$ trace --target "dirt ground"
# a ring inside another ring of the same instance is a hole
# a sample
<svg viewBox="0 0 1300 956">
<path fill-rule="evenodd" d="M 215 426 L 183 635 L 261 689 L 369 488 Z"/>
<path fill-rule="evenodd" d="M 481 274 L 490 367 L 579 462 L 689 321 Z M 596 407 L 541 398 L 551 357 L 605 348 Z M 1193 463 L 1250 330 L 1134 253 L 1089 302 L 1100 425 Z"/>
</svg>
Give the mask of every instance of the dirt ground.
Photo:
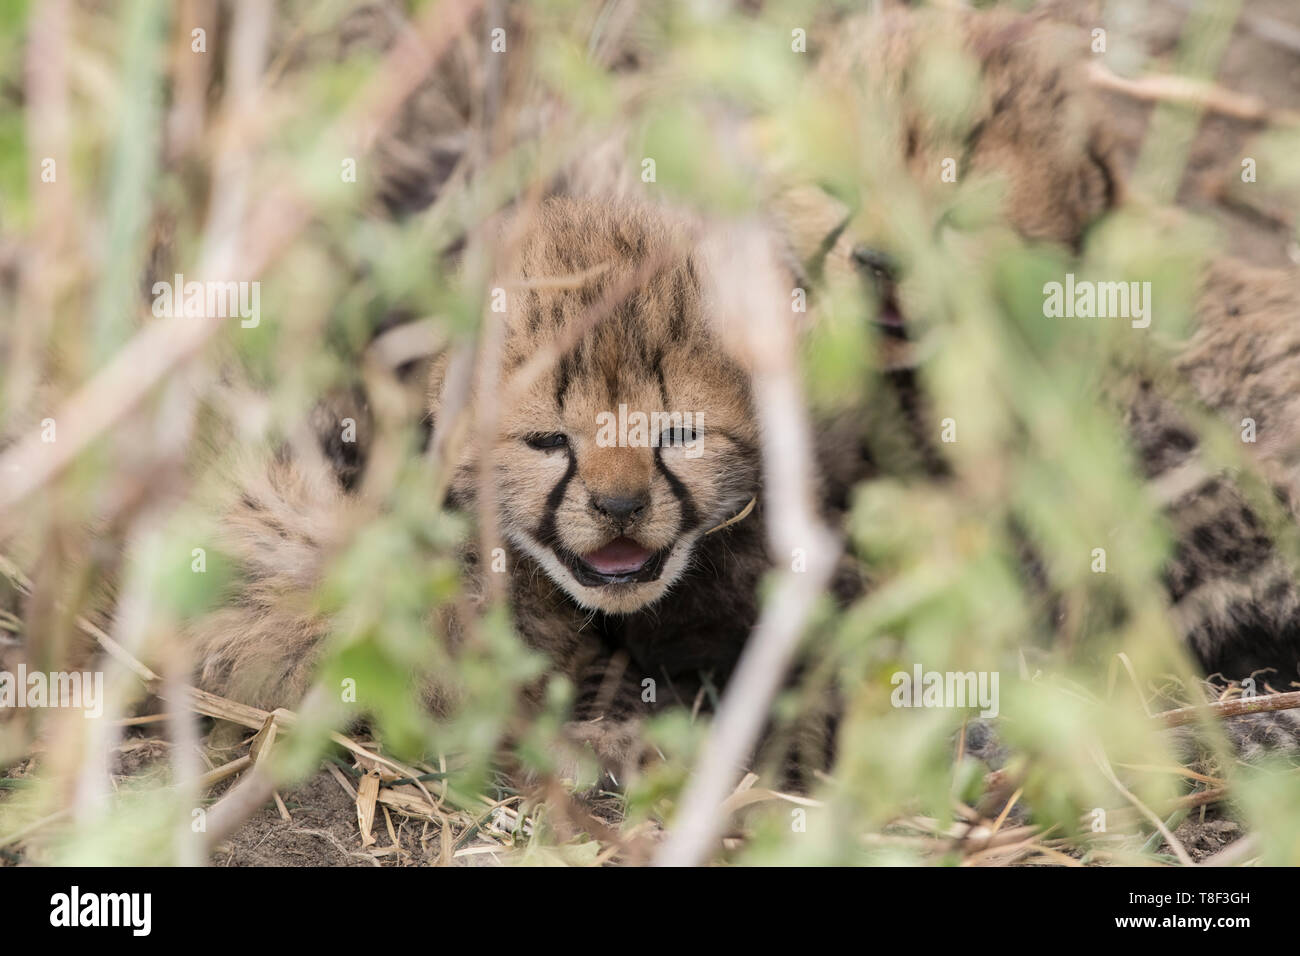
<svg viewBox="0 0 1300 956">
<path fill-rule="evenodd" d="M 433 862 L 436 858 L 437 840 L 430 847 L 428 835 L 432 827 L 397 814 L 393 821 L 400 851 L 378 856 L 363 849 L 360 841 L 355 802 L 327 771 L 314 775 L 297 788 L 281 793 L 291 821 L 283 820 L 274 804 L 265 808 L 231 838 L 218 845 L 211 860 L 215 866 L 301 866 L 306 865 L 351 866 L 407 865 Z M 394 844 L 386 837 L 382 842 L 389 849 Z"/>
<path fill-rule="evenodd" d="M 454 834 L 450 855 L 438 823 L 383 810 L 375 816 L 375 846 L 362 847 L 353 795 L 358 777 L 322 770 L 297 787 L 280 793 L 283 805 L 267 804 L 217 848 L 210 861 L 217 866 L 419 866 L 444 861 L 464 865 L 492 865 L 508 862 L 509 855 L 468 827 Z M 1241 158 L 1248 156 L 1262 125 L 1213 115 L 1204 120 L 1195 139 L 1177 195 L 1180 204 L 1215 222 L 1221 228 L 1225 250 L 1259 265 L 1280 266 L 1299 262 L 1293 203 L 1263 182 L 1249 192 L 1240 188 Z M 1224 88 L 1260 98 L 1271 108 L 1300 108 L 1300 6 L 1292 0 L 1247 0 L 1216 79 Z M 1151 71 L 1170 69 L 1187 6 L 1186 0 L 1153 0 L 1138 35 L 1152 58 Z M 1195 860 L 1205 859 L 1242 835 L 1239 826 L 1212 809 L 1203 820 L 1196 810 L 1178 828 L 1175 833 Z M 1149 122 L 1152 108 L 1119 94 L 1106 94 L 1112 107 L 1114 132 L 1132 169 Z M 127 776 L 140 773 L 165 753 L 166 745 L 134 732 L 115 771 Z M 1101 2 L 1059 0 L 1048 5 L 1062 18 L 1092 28 Z M 22 846 L 0 849 L 0 865 L 23 862 Z M 9 770 L 11 778 L 20 778 L 27 770 L 23 763 Z M 211 790 L 217 798 L 231 785 L 228 781 Z M 0 787 L 0 802 L 16 790 Z M 232 759 L 225 751 L 214 762 Z"/>
</svg>

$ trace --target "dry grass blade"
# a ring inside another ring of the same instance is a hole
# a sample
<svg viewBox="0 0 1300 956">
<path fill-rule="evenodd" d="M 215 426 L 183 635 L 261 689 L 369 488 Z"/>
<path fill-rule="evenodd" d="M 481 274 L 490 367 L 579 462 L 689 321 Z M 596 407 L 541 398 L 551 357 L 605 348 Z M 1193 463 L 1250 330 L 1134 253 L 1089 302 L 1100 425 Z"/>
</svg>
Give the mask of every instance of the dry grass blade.
<svg viewBox="0 0 1300 956">
<path fill-rule="evenodd" d="M 724 803 L 720 811 L 724 817 L 728 817 L 736 811 L 744 807 L 763 802 L 774 800 L 782 800 L 799 806 L 810 807 L 824 807 L 826 803 L 814 799 L 764 788 L 752 788 L 734 793 Z"/>
<path fill-rule="evenodd" d="M 357 798 L 357 792 L 339 768 L 331 762 L 326 762 L 324 765 L 326 769 L 336 781 L 340 787 L 348 796 L 354 802 Z"/>
<path fill-rule="evenodd" d="M 381 780 L 377 771 L 372 771 L 362 776 L 357 790 L 356 809 L 361 839 L 363 847 L 369 847 L 378 842 L 372 833 Z"/>
<path fill-rule="evenodd" d="M 1023 793 L 1023 788 L 1016 790 L 1010 797 L 994 822 L 992 831 L 995 835 L 999 830 Z"/>
<path fill-rule="evenodd" d="M 227 778 L 235 775 L 253 766 L 254 759 L 251 754 L 238 758 L 203 774 L 198 781 L 200 788 L 206 789 Z"/>
<path fill-rule="evenodd" d="M 1128 801 L 1157 829 L 1183 865 L 1194 866 L 1194 862 L 1181 843 L 1168 829 L 1163 820 L 1149 808 L 1135 795 L 1125 787 L 1115 774 L 1103 752 L 1096 750 L 1093 755 L 1095 762 L 1105 777 L 1119 792 Z"/>
</svg>

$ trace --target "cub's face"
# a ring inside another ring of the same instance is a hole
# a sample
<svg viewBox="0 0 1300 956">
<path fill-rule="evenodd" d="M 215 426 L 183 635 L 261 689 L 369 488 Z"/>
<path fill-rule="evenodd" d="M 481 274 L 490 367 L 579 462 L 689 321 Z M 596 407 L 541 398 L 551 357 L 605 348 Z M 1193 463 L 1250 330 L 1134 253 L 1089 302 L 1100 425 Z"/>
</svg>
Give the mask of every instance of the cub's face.
<svg viewBox="0 0 1300 956">
<path fill-rule="evenodd" d="M 507 300 L 495 434 L 491 438 L 493 486 L 501 533 L 583 607 L 614 613 L 629 613 L 657 601 L 692 568 L 693 554 L 703 534 L 742 510 L 758 492 L 759 456 L 747 374 L 722 350 L 701 301 L 700 279 L 685 235 L 648 210 L 553 200 L 540 208 L 522 242 L 505 288 Z M 461 499 L 473 498 L 485 444 L 472 441 L 458 474 L 456 490 Z"/>
</svg>

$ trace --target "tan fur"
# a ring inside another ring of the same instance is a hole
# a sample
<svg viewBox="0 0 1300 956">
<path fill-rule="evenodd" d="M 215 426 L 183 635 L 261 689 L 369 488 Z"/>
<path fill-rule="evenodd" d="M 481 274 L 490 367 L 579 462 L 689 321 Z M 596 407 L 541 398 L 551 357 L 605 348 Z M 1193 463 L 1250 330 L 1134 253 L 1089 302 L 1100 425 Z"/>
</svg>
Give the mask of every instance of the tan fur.
<svg viewBox="0 0 1300 956">
<path fill-rule="evenodd" d="M 299 705 L 310 685 L 330 623 L 315 608 L 315 593 L 348 528 L 348 513 L 353 506 L 331 474 L 284 458 L 263 463 L 255 460 L 237 466 L 241 488 L 222 518 L 218 544 L 239 566 L 238 592 L 229 604 L 201 621 L 191 632 L 192 652 L 199 665 L 198 680 L 203 688 L 264 709 Z"/>
</svg>

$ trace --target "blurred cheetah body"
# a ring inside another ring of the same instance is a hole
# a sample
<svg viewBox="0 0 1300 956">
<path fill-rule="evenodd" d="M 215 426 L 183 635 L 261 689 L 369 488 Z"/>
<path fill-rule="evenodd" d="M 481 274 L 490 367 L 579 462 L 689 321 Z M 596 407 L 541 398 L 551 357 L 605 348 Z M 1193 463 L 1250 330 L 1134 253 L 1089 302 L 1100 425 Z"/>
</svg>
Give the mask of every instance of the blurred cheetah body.
<svg viewBox="0 0 1300 956">
<path fill-rule="evenodd" d="M 960 124 L 935 121 L 926 114 L 923 94 L 914 89 L 928 44 L 951 29 L 951 21 L 918 12 L 852 19 L 818 66 L 827 89 L 846 92 L 859 110 L 884 102 L 896 110 L 898 136 L 882 148 L 893 152 L 937 213 L 944 211 L 946 185 L 937 174 L 946 158 L 955 157 L 960 178 L 990 172 L 1005 179 L 1001 214 L 1023 239 L 1079 249 L 1091 224 L 1126 200 L 1120 161 L 1106 126 L 1106 111 L 1082 80 L 1081 57 L 1086 45 L 1076 31 L 1033 18 L 981 12 L 963 18 L 961 45 L 978 66 L 981 91 Z M 1241 680 L 1258 668 L 1274 667 L 1282 686 L 1296 678 L 1300 654 L 1300 596 L 1293 573 L 1236 487 L 1226 476 L 1196 475 L 1199 440 L 1175 401 L 1152 381 L 1130 380 L 1120 401 L 1144 476 L 1164 495 L 1177 546 L 1166 575 L 1174 618 L 1204 672 Z M 1195 330 L 1175 364 L 1199 403 L 1237 429 L 1250 417 L 1260 438 L 1247 448 L 1293 517 L 1300 517 L 1300 279 L 1291 271 L 1262 269 L 1224 257 L 1210 263 L 1199 283 Z M 852 227 L 876 221 L 804 188 L 782 207 L 796 250 L 826 275 L 863 269 L 862 248 L 889 250 L 889 239 Z M 880 308 L 906 314 L 912 301 L 906 275 L 891 275 Z M 893 373 L 913 414 L 927 405 L 915 375 L 897 367 Z M 921 412 L 911 430 L 932 461 L 937 423 Z M 844 485 L 871 475 L 862 468 L 840 479 Z M 942 475 L 943 465 L 931 463 L 925 471 Z"/>
</svg>

